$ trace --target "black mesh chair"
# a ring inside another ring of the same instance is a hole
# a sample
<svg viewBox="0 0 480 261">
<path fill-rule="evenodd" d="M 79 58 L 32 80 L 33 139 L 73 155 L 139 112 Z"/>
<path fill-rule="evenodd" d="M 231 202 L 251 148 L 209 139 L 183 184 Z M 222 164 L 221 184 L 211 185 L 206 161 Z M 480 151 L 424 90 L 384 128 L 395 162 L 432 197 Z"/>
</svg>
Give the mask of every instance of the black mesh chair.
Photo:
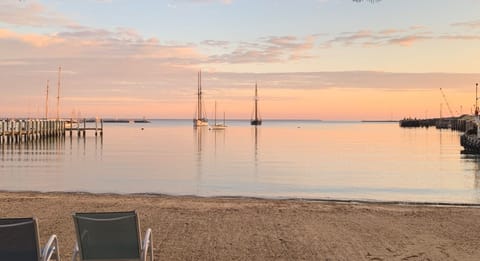
<svg viewBox="0 0 480 261">
<path fill-rule="evenodd" d="M 98 261 L 111 260 L 134 261 L 146 261 L 148 253 L 150 256 L 150 260 L 153 261 L 153 245 L 151 231 L 149 227 L 142 242 L 140 238 L 140 227 L 137 214 L 134 210 L 129 212 L 109 212 L 87 213 L 74 213 L 73 218 L 76 232 L 77 240 L 71 260 L 77 260 L 77 256 L 81 260 Z"/>
<path fill-rule="evenodd" d="M 0 220 L 0 260 L 17 261 L 47 261 L 52 259 L 59 260 L 59 249 L 56 235 L 51 236 L 44 248 L 40 248 L 38 229 L 38 223 L 36 218 L 5 218 Z"/>
</svg>

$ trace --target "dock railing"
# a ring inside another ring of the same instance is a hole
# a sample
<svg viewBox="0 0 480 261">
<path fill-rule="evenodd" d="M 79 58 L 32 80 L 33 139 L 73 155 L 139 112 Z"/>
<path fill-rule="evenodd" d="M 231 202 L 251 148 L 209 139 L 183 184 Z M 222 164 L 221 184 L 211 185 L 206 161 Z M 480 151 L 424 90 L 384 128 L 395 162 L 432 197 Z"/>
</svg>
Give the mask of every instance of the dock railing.
<svg viewBox="0 0 480 261">
<path fill-rule="evenodd" d="M 85 137 L 87 131 L 94 131 L 95 135 L 103 136 L 103 120 L 98 119 L 94 122 L 94 126 L 88 125 L 85 119 L 80 120 L 50 119 L 30 119 L 24 120 L 8 119 L 0 120 L 0 144 L 21 143 L 56 137 L 61 137 L 65 136 L 67 131 L 72 135 L 73 132 L 77 132 L 77 135 Z"/>
<path fill-rule="evenodd" d="M 27 142 L 50 137 L 59 137 L 65 135 L 65 125 L 63 120 L 43 120 L 39 119 L 19 120 L 8 120 L 0 120 L 0 144 L 7 143 L 16 143 Z"/>
<path fill-rule="evenodd" d="M 77 136 L 79 137 L 83 135 L 85 138 L 87 130 L 88 131 L 94 131 L 95 136 L 99 136 L 97 135 L 103 136 L 103 119 L 97 119 L 93 121 L 94 126 L 93 126 L 91 121 L 87 121 L 86 119 L 77 119 L 79 120 L 70 119 L 70 120 L 66 122 L 66 131 L 69 132 L 70 136 L 72 136 L 73 132 L 77 132 Z"/>
</svg>

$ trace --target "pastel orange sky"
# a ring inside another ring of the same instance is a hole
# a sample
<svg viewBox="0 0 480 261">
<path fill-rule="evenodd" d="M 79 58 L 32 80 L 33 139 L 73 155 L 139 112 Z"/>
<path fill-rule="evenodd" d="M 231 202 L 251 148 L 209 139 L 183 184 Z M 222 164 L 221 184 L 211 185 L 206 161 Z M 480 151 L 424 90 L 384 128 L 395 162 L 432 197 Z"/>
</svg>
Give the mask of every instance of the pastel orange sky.
<svg viewBox="0 0 480 261">
<path fill-rule="evenodd" d="M 62 67 L 60 115 L 67 118 L 79 114 L 86 117 L 149 118 L 192 118 L 195 112 L 197 71 L 202 70 L 205 105 L 209 118 L 213 118 L 214 101 L 218 102 L 218 110 L 226 113 L 227 118 L 247 119 L 251 118 L 255 81 L 259 87 L 261 116 L 265 119 L 394 120 L 406 117 L 439 117 L 441 107 L 443 116 L 451 116 L 439 89 L 443 89 L 453 114 L 470 113 L 475 101 L 475 83 L 480 81 L 480 54 L 477 49 L 480 42 L 480 2 L 472 0 L 448 1 L 417 1 L 383 0 L 374 4 L 340 0 L 258 1 L 172 0 L 168 1 L 88 0 L 61 1 L 57 0 L 8 0 L 0 2 L 0 102 L 2 109 L 0 117 L 44 117 L 46 82 L 50 80 L 49 116 L 56 116 L 57 70 Z"/>
</svg>

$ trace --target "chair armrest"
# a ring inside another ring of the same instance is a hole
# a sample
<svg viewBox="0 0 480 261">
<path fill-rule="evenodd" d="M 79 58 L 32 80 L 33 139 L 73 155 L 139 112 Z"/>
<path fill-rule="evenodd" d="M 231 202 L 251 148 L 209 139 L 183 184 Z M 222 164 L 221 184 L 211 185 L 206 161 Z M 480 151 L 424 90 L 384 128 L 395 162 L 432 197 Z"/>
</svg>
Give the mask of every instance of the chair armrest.
<svg viewBox="0 0 480 261">
<path fill-rule="evenodd" d="M 148 252 L 150 252 L 150 261 L 153 261 L 153 245 L 152 232 L 151 228 L 148 228 L 146 231 L 143 242 L 142 243 L 142 254 L 141 252 L 142 261 L 146 261 Z"/>
<path fill-rule="evenodd" d="M 60 255 L 59 251 L 58 240 L 56 235 L 51 235 L 44 248 L 42 249 L 41 258 L 42 261 L 47 261 L 51 260 L 52 257 L 55 257 L 55 260 L 59 260 Z"/>
<path fill-rule="evenodd" d="M 75 243 L 72 255 L 72 261 L 75 261 L 77 258 L 77 256 L 79 252 L 78 242 L 75 242 Z"/>
</svg>

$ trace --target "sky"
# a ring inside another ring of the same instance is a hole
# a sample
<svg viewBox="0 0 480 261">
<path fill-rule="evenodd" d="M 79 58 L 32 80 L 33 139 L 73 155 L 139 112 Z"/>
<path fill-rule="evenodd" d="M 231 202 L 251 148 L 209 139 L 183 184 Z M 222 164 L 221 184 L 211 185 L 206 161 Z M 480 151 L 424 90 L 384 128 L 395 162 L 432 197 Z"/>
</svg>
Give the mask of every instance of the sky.
<svg viewBox="0 0 480 261">
<path fill-rule="evenodd" d="M 201 70 L 205 107 L 209 118 L 214 118 L 214 101 L 220 114 L 233 119 L 250 119 L 253 111 L 254 85 L 258 83 L 260 116 L 264 119 L 377 120 L 396 120 L 406 117 L 436 117 L 471 113 L 475 103 L 475 83 L 480 82 L 480 0 L 382 0 L 374 3 L 345 0 L 64 0 L 1 0 L 0 6 L 0 117 L 44 117 L 48 106 L 48 117 L 55 117 L 57 112 L 57 96 L 61 96 L 58 113 L 61 117 L 146 118 L 175 118 L 188 119 L 194 117 L 196 105 L 197 72 Z M 61 87 L 58 95 L 58 70 L 61 66 Z M 49 93 L 47 102 L 47 80 Z"/>
</svg>

